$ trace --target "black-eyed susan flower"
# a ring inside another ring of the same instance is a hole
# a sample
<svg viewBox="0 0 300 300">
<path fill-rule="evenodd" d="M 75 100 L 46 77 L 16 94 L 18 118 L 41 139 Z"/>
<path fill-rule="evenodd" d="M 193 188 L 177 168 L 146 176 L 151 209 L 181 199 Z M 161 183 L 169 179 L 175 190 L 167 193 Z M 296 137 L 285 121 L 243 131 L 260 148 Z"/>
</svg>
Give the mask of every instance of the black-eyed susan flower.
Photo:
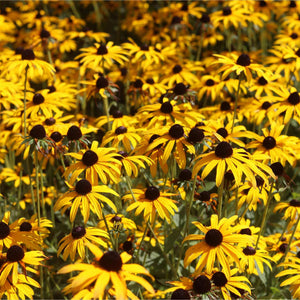
<svg viewBox="0 0 300 300">
<path fill-rule="evenodd" d="M 40 266 L 42 261 L 45 260 L 46 257 L 42 251 L 29 251 L 25 252 L 21 246 L 15 245 L 11 245 L 8 249 L 5 256 L 6 260 L 2 265 L 0 269 L 0 286 L 3 286 L 11 273 L 11 283 L 14 285 L 18 280 L 19 273 L 18 272 L 18 266 L 22 267 L 23 271 L 26 276 L 26 269 L 27 265 Z M 30 268 L 32 273 L 33 268 Z"/>
<path fill-rule="evenodd" d="M 171 219 L 171 215 L 174 215 L 175 211 L 178 211 L 175 200 L 169 199 L 176 194 L 161 192 L 156 186 L 150 186 L 146 189 L 132 189 L 133 195 L 129 194 L 124 196 L 123 199 L 127 201 L 136 199 L 134 200 L 137 201 L 132 203 L 127 207 L 127 211 L 135 210 L 135 215 L 139 215 L 143 212 L 145 221 L 146 220 L 151 222 L 155 219 L 156 212 L 161 219 L 166 219 L 169 223 Z"/>
<path fill-rule="evenodd" d="M 214 272 L 211 278 L 211 279 L 214 284 L 214 286 L 218 288 L 221 292 L 225 300 L 229 300 L 232 299 L 231 295 L 233 294 L 237 296 L 237 297 L 241 297 L 241 293 L 240 291 L 242 290 L 250 295 L 251 295 L 250 282 L 245 276 L 235 276 L 238 271 L 237 267 L 236 269 L 231 269 L 229 274 L 219 271 Z"/>
<path fill-rule="evenodd" d="M 286 220 L 289 220 L 289 218 L 291 223 L 292 223 L 296 222 L 296 218 L 297 219 L 300 212 L 300 201 L 295 199 L 292 199 L 288 202 L 281 202 L 276 205 L 274 209 L 274 213 L 275 212 L 279 211 L 280 212 L 284 210 L 284 214 L 283 218 Z"/>
<path fill-rule="evenodd" d="M 291 261 L 282 263 L 278 266 L 282 267 L 286 268 L 285 269 L 279 272 L 275 277 L 279 277 L 288 276 L 288 278 L 283 281 L 280 285 L 281 287 L 288 286 L 294 298 L 299 298 L 300 296 L 300 287 L 299 283 L 300 279 L 300 260 L 297 256 Z"/>
<path fill-rule="evenodd" d="M 117 192 L 105 185 L 92 185 L 89 181 L 85 179 L 81 179 L 76 183 L 74 187 L 70 186 L 70 190 L 59 198 L 56 202 L 54 206 L 55 211 L 62 209 L 62 213 L 68 208 L 70 208 L 70 220 L 72 223 L 75 219 L 79 207 L 85 223 L 89 220 L 90 211 L 94 212 L 100 220 L 102 217 L 102 211 L 103 203 L 106 203 L 113 211 L 117 211 L 115 204 L 108 198 L 101 193 L 112 194 L 110 195 L 118 196 Z"/>
<path fill-rule="evenodd" d="M 295 165 L 296 159 L 296 146 L 299 142 L 297 137 L 289 136 L 282 134 L 285 125 L 277 122 L 272 122 L 270 125 L 270 129 L 266 128 L 262 128 L 263 136 L 260 136 L 251 131 L 251 136 L 256 140 L 251 142 L 246 147 L 250 149 L 255 148 L 254 153 L 261 154 L 267 154 L 270 158 L 271 163 L 279 161 L 284 165 L 287 160 L 291 165 Z"/>
<path fill-rule="evenodd" d="M 63 274 L 75 271 L 80 271 L 80 274 L 72 278 L 69 285 L 62 290 L 65 292 L 75 294 L 94 283 L 94 293 L 92 297 L 102 299 L 105 295 L 105 289 L 111 284 L 115 292 L 115 297 L 119 300 L 127 298 L 127 290 L 128 292 L 126 281 L 135 281 L 141 285 L 150 292 L 154 292 L 154 290 L 150 284 L 143 278 L 135 274 L 143 274 L 152 277 L 148 271 L 143 267 L 137 264 L 125 264 L 131 259 L 130 255 L 124 252 L 121 255 L 114 251 L 109 251 L 95 258 L 97 259 L 91 264 L 79 263 L 65 266 L 58 271 L 58 274 Z"/>
<path fill-rule="evenodd" d="M 113 64 L 117 63 L 122 64 L 128 60 L 127 56 L 128 52 L 120 47 L 121 46 L 116 45 L 111 41 L 105 43 L 95 43 L 94 46 L 80 49 L 83 53 L 77 56 L 76 59 L 80 59 L 81 64 L 85 68 L 89 68 L 103 73 L 105 71 L 104 68 L 109 69 Z"/>
<path fill-rule="evenodd" d="M 260 164 L 258 169 L 256 161 L 254 161 L 244 149 L 232 148 L 228 142 L 222 141 L 215 148 L 215 150 L 209 153 L 200 155 L 195 159 L 197 160 L 194 166 L 193 173 L 194 177 L 204 165 L 205 167 L 202 172 L 201 177 L 203 179 L 217 166 L 216 179 L 216 185 L 219 186 L 222 182 L 226 171 L 231 170 L 237 184 L 240 184 L 242 180 L 242 174 L 245 174 L 246 178 L 256 187 L 256 182 L 254 174 L 257 174 L 263 178 L 267 183 L 267 178 L 263 170 L 269 174 L 273 174 L 270 168 L 266 165 Z M 263 172 L 259 169 L 262 168 Z"/>
<path fill-rule="evenodd" d="M 130 177 L 132 176 L 137 177 L 139 172 L 140 167 L 141 168 L 146 169 L 147 164 L 148 166 L 154 163 L 151 158 L 141 155 L 130 155 L 126 152 L 122 151 L 117 152 L 122 157 L 118 157 L 122 164 L 123 170 L 125 171 L 126 175 Z"/>
<path fill-rule="evenodd" d="M 100 229 L 95 227 L 74 226 L 70 234 L 66 236 L 59 241 L 59 247 L 57 251 L 57 257 L 63 252 L 63 259 L 66 260 L 69 256 L 73 262 L 77 253 L 81 259 L 84 259 L 86 255 L 86 248 L 96 255 L 97 253 L 95 249 L 100 246 L 106 249 L 107 243 L 104 241 L 109 237 L 106 231 Z"/>
<path fill-rule="evenodd" d="M 230 265 L 229 260 L 225 257 L 229 257 L 238 264 L 240 259 L 243 255 L 242 251 L 236 246 L 238 243 L 251 242 L 249 236 L 240 234 L 239 231 L 239 226 L 232 225 L 238 217 L 236 216 L 230 217 L 229 219 L 225 218 L 219 220 L 217 215 L 213 214 L 211 217 L 211 226 L 205 227 L 199 222 L 192 222 L 198 229 L 205 234 L 192 234 L 187 236 L 183 241 L 200 240 L 196 245 L 192 246 L 186 251 L 184 261 L 185 266 L 189 265 L 192 261 L 198 258 L 195 270 L 195 274 L 199 274 L 204 268 L 208 274 L 211 274 L 217 260 L 222 266 L 226 276 L 230 276 Z"/>
<path fill-rule="evenodd" d="M 13 60 L 8 61 L 6 66 L 5 73 L 9 72 L 13 72 L 17 74 L 25 74 L 26 69 L 28 68 L 28 78 L 32 78 L 36 77 L 37 73 L 40 76 L 47 76 L 48 78 L 52 78 L 55 72 L 55 70 L 52 65 L 45 61 L 36 58 L 35 54 L 33 50 L 29 48 L 22 50 L 21 57 Z"/>
<path fill-rule="evenodd" d="M 108 131 L 104 136 L 101 145 L 101 147 L 103 147 L 109 143 L 112 142 L 112 146 L 120 150 L 124 150 L 128 152 L 130 152 L 136 147 L 140 140 L 140 135 L 136 133 L 136 129 L 132 127 L 129 127 L 122 126 L 118 127 L 114 130 Z"/>
<path fill-rule="evenodd" d="M 188 103 L 183 103 L 179 104 L 174 100 L 169 101 L 169 98 L 164 97 L 161 103 L 146 105 L 140 108 L 137 113 L 136 116 L 139 121 L 141 125 L 145 125 L 150 128 L 158 127 L 168 125 L 172 125 L 175 123 L 180 123 L 190 127 L 197 123 L 197 120 L 202 117 L 200 114 L 193 110 L 192 106 Z"/>
<path fill-rule="evenodd" d="M 156 51 L 154 47 L 149 45 L 145 44 L 140 47 L 130 38 L 128 38 L 129 42 L 123 43 L 122 46 L 127 52 L 131 58 L 131 62 L 135 64 L 136 63 L 140 63 L 141 67 L 145 70 L 154 64 L 159 65 L 163 60 L 164 62 L 165 58 L 160 52 Z"/>
<path fill-rule="evenodd" d="M 180 295 L 182 297 L 185 293 L 184 294 L 181 290 L 185 291 L 186 292 L 191 291 L 193 288 L 193 280 L 187 277 L 181 277 L 179 279 L 181 280 L 177 281 L 168 281 L 167 283 L 171 284 L 173 286 L 165 290 L 165 293 L 172 293 L 171 299 L 178 299 L 173 296 L 176 296 L 176 294 Z M 174 293 L 175 291 L 176 291 L 178 292 L 174 294 Z M 178 291 L 176 290 L 180 289 L 180 291 Z M 183 298 L 181 299 L 185 299 L 187 298 Z"/>
<path fill-rule="evenodd" d="M 251 81 L 253 77 L 252 72 L 255 72 L 259 77 L 263 76 L 267 78 L 270 73 L 266 68 L 259 64 L 253 63 L 251 59 L 247 53 L 243 53 L 238 56 L 237 54 L 231 53 L 231 56 L 229 57 L 222 55 L 216 54 L 214 55 L 218 60 L 212 63 L 215 64 L 223 64 L 218 70 L 218 74 L 222 72 L 222 78 L 226 78 L 229 74 L 234 73 L 238 76 L 244 74 L 248 82 L 252 82 Z"/>
<path fill-rule="evenodd" d="M 284 122 L 285 124 L 289 122 L 293 117 L 294 116 L 300 117 L 300 96 L 298 92 L 295 87 L 294 87 L 286 89 L 284 88 L 281 89 L 277 92 L 278 96 L 276 96 L 270 97 L 270 101 L 276 102 L 273 104 L 274 116 L 278 117 L 281 113 L 285 112 L 284 118 Z"/>
<path fill-rule="evenodd" d="M 68 179 L 71 174 L 71 176 L 69 180 L 70 184 L 73 184 L 80 174 L 85 171 L 85 178 L 93 184 L 97 184 L 99 179 L 106 185 L 110 180 L 114 182 L 118 182 L 120 175 L 120 170 L 114 166 L 121 166 L 121 162 L 114 157 L 118 156 L 116 150 L 113 148 L 108 148 L 98 147 L 98 141 L 92 141 L 91 149 L 87 150 L 82 150 L 78 153 L 68 153 L 69 156 L 73 157 L 78 160 L 73 164 L 68 167 L 64 173 L 64 177 Z"/>
<path fill-rule="evenodd" d="M 105 216 L 108 227 L 109 230 L 113 230 L 118 231 L 126 230 L 135 231 L 136 229 L 136 225 L 134 221 L 128 218 L 121 214 L 107 214 Z M 104 219 L 103 219 L 98 223 L 98 227 L 103 230 L 107 230 L 107 228 Z"/>
<path fill-rule="evenodd" d="M 272 257 L 268 255 L 268 251 L 259 249 L 255 249 L 254 247 L 250 246 L 245 246 L 247 247 L 243 248 L 243 252 L 245 255 L 242 259 L 241 257 L 240 266 L 241 270 L 245 271 L 249 274 L 253 274 L 258 275 L 258 271 L 262 274 L 264 273 L 264 269 L 265 269 L 264 265 L 268 266 L 271 271 L 272 267 L 270 261 L 272 261 Z"/>
<path fill-rule="evenodd" d="M 2 251 L 4 246 L 7 248 L 14 244 L 19 244 L 23 243 L 26 238 L 26 233 L 18 231 L 18 220 L 10 224 L 9 225 L 10 216 L 10 212 L 6 211 L 0 223 L 0 250 Z"/>
<path fill-rule="evenodd" d="M 147 150 L 150 151 L 154 149 L 162 144 L 164 148 L 164 152 L 162 157 L 162 161 L 167 162 L 172 152 L 175 159 L 181 169 L 184 169 L 186 165 L 186 151 L 192 154 L 195 154 L 195 149 L 194 147 L 185 136 L 184 127 L 179 124 L 175 124 L 170 127 L 168 131 L 164 130 L 164 134 L 161 136 L 156 138 L 149 146 Z M 195 134 L 195 138 L 199 137 L 201 142 L 204 136 L 203 132 L 201 130 Z"/>
</svg>

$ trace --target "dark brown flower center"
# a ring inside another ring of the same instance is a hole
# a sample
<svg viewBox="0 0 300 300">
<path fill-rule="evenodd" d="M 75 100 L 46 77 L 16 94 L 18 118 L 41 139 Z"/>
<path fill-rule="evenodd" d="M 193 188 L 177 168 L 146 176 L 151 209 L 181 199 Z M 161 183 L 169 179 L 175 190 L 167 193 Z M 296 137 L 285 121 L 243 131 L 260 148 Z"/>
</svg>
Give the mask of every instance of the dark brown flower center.
<svg viewBox="0 0 300 300">
<path fill-rule="evenodd" d="M 272 164 L 271 163 L 270 167 L 275 175 L 278 176 L 284 175 L 283 174 L 284 170 L 283 166 L 280 162 L 276 162 Z"/>
<path fill-rule="evenodd" d="M 173 89 L 173 92 L 177 95 L 183 95 L 187 92 L 187 88 L 185 84 L 181 83 L 178 83 L 178 85 L 177 83 Z"/>
<path fill-rule="evenodd" d="M 128 254 L 133 248 L 133 243 L 130 241 L 125 241 L 123 244 L 123 250 L 127 252 Z"/>
<path fill-rule="evenodd" d="M 223 239 L 223 235 L 222 234 L 219 230 L 215 229 L 211 229 L 206 233 L 205 237 L 205 241 L 209 246 L 214 247 L 218 246 L 222 243 Z"/>
<path fill-rule="evenodd" d="M 33 100 L 32 100 L 34 105 L 38 105 L 44 102 L 45 100 L 44 96 L 42 94 L 38 93 L 37 93 L 33 96 Z"/>
<path fill-rule="evenodd" d="M 227 6 L 223 8 L 223 16 L 227 16 L 232 14 L 231 8 L 228 6 Z"/>
<path fill-rule="evenodd" d="M 262 146 L 263 144 L 263 147 L 269 150 L 274 148 L 276 146 L 276 142 L 275 138 L 271 136 L 267 136 L 263 141 Z"/>
<path fill-rule="evenodd" d="M 28 222 L 24 221 L 26 222 L 23 222 L 20 226 L 20 231 L 24 231 L 29 232 L 32 230 L 32 225 Z"/>
<path fill-rule="evenodd" d="M 262 109 L 266 110 L 270 107 L 271 107 L 272 104 L 270 102 L 266 101 L 262 104 Z"/>
<path fill-rule="evenodd" d="M 95 152 L 91 150 L 88 150 L 83 154 L 82 159 L 83 164 L 89 167 L 92 166 L 98 162 L 98 156 Z"/>
<path fill-rule="evenodd" d="M 243 253 L 248 256 L 252 256 L 256 254 L 256 250 L 252 247 L 251 246 L 247 246 L 247 247 L 243 249 Z"/>
<path fill-rule="evenodd" d="M 25 254 L 24 253 L 23 249 L 20 246 L 14 245 L 7 250 L 7 260 L 11 262 L 17 262 L 23 259 Z"/>
<path fill-rule="evenodd" d="M 182 136 L 183 138 L 184 132 L 183 127 L 181 125 L 177 124 L 173 125 L 169 130 L 169 134 L 172 138 L 177 139 L 181 138 Z"/>
<path fill-rule="evenodd" d="M 91 192 L 92 191 L 92 187 L 91 183 L 87 180 L 85 179 L 83 179 L 81 180 L 76 183 L 75 190 L 79 195 L 85 195 Z"/>
<path fill-rule="evenodd" d="M 207 86 L 213 86 L 215 84 L 214 80 L 210 79 L 208 79 L 205 84 Z"/>
<path fill-rule="evenodd" d="M 231 146 L 228 142 L 223 142 L 225 141 L 221 142 L 220 142 L 215 149 L 215 155 L 220 158 L 225 158 L 229 157 L 233 154 L 233 150 Z"/>
<path fill-rule="evenodd" d="M 202 141 L 204 137 L 204 132 L 203 130 L 196 127 L 193 127 L 190 131 L 188 137 L 188 141 L 193 144 L 197 143 Z"/>
<path fill-rule="evenodd" d="M 149 85 L 153 85 L 155 83 L 153 79 L 152 78 L 148 78 L 147 80 L 146 78 L 146 83 L 151 84 Z"/>
<path fill-rule="evenodd" d="M 211 283 L 209 279 L 209 278 L 204 275 L 200 275 L 194 280 L 193 285 L 193 290 L 198 294 L 204 294 L 210 291 L 211 289 Z"/>
<path fill-rule="evenodd" d="M 241 54 L 238 58 L 236 63 L 239 65 L 243 66 L 244 67 L 249 66 L 251 64 L 250 57 L 246 54 Z"/>
<path fill-rule="evenodd" d="M 268 84 L 268 82 L 262 75 L 258 80 L 259 85 L 266 86 L 264 85 Z"/>
<path fill-rule="evenodd" d="M 255 177 L 256 181 L 257 187 L 259 187 L 263 186 L 264 182 L 264 180 L 259 176 L 257 176 Z"/>
<path fill-rule="evenodd" d="M 290 104 L 295 105 L 296 105 L 300 103 L 300 96 L 299 96 L 298 92 L 294 92 L 290 94 L 287 100 Z"/>
<path fill-rule="evenodd" d="M 145 192 L 145 198 L 149 200 L 153 201 L 160 197 L 160 193 L 159 189 L 153 186 L 151 186 L 147 188 Z"/>
<path fill-rule="evenodd" d="M 77 226 L 73 228 L 71 234 L 74 239 L 79 239 L 83 237 L 84 235 L 85 237 L 86 231 L 86 230 L 84 226 Z"/>
<path fill-rule="evenodd" d="M 114 216 L 111 220 L 111 222 L 115 222 L 118 223 L 122 221 L 122 218 L 118 216 Z"/>
<path fill-rule="evenodd" d="M 177 65 L 174 66 L 172 70 L 173 73 L 176 74 L 180 73 L 182 71 L 182 67 L 181 66 L 177 64 Z"/>
<path fill-rule="evenodd" d="M 55 141 L 53 142 L 57 142 L 56 143 L 60 141 L 60 139 L 61 141 L 63 137 L 60 132 L 56 131 L 54 132 L 50 135 L 50 137 L 51 139 Z"/>
<path fill-rule="evenodd" d="M 188 169 L 184 169 L 179 173 L 179 177 L 178 177 L 180 181 L 187 181 L 191 179 L 192 177 L 192 172 Z"/>
<path fill-rule="evenodd" d="M 143 81 L 139 79 L 137 79 L 133 84 L 134 88 L 139 89 L 141 89 L 143 85 Z"/>
<path fill-rule="evenodd" d="M 115 251 L 109 251 L 103 254 L 103 255 L 98 262 L 98 265 L 103 269 L 110 272 L 119 272 L 122 268 L 122 263 L 123 265 L 120 255 Z"/>
<path fill-rule="evenodd" d="M 50 32 L 44 29 L 42 29 L 40 33 L 40 37 L 41 39 L 45 38 L 49 38 L 50 36 Z"/>
<path fill-rule="evenodd" d="M 251 229 L 249 228 L 243 228 L 242 230 L 241 228 L 240 234 L 248 235 L 252 235 Z"/>
<path fill-rule="evenodd" d="M 300 201 L 295 199 L 291 199 L 293 200 L 290 200 L 289 205 L 295 207 L 300 207 Z"/>
<path fill-rule="evenodd" d="M 127 128 L 123 126 L 119 126 L 121 127 L 116 128 L 115 133 L 116 134 L 118 135 L 123 134 L 127 132 Z"/>
<path fill-rule="evenodd" d="M 48 94 L 51 93 L 55 92 L 56 90 L 55 86 L 51 85 L 52 86 L 48 86 L 47 89 L 49 90 L 48 93 Z"/>
<path fill-rule="evenodd" d="M 173 112 L 173 107 L 171 103 L 172 102 L 167 101 L 167 102 L 162 103 L 160 109 L 161 112 L 165 114 L 169 114 Z"/>
<path fill-rule="evenodd" d="M 279 250 L 281 253 L 285 253 L 288 247 L 288 244 L 286 243 L 282 243 L 279 248 Z"/>
<path fill-rule="evenodd" d="M 97 52 L 97 54 L 100 55 L 104 55 L 108 53 L 108 51 L 106 45 L 102 44 L 98 47 Z"/>
<path fill-rule="evenodd" d="M 112 115 L 114 119 L 115 118 L 122 118 L 123 117 L 123 113 L 119 110 L 115 110 L 117 111 L 114 111 Z"/>
<path fill-rule="evenodd" d="M 263 1 L 259 1 L 259 6 L 262 7 L 266 7 L 267 5 L 266 1 L 262 0 Z"/>
<path fill-rule="evenodd" d="M 35 55 L 32 49 L 24 49 L 22 53 L 21 52 L 22 56 L 22 60 L 33 60 L 35 59 Z"/>
<path fill-rule="evenodd" d="M 45 129 L 43 125 L 35 125 L 30 131 L 29 135 L 33 138 L 37 139 L 41 139 L 45 138 L 46 134 L 46 133 Z"/>
<path fill-rule="evenodd" d="M 224 138 L 226 138 L 228 135 L 228 130 L 227 132 L 226 128 L 219 128 L 217 131 L 217 133 L 223 137 Z"/>
<path fill-rule="evenodd" d="M 146 44 L 144 44 L 139 48 L 143 51 L 149 51 L 149 46 Z"/>
<path fill-rule="evenodd" d="M 55 124 L 56 122 L 56 120 L 55 119 L 51 117 L 52 118 L 47 118 L 45 121 L 45 125 L 50 126 Z"/>
<path fill-rule="evenodd" d="M 206 202 L 210 200 L 210 193 L 207 191 L 204 191 L 200 192 L 198 197 L 196 198 L 199 200 L 203 202 Z"/>
<path fill-rule="evenodd" d="M 289 36 L 293 39 L 297 39 L 298 38 L 298 34 L 297 33 L 293 33 Z"/>
<path fill-rule="evenodd" d="M 230 111 L 231 110 L 231 106 L 229 102 L 225 101 L 222 102 L 220 107 L 221 111 Z"/>
<path fill-rule="evenodd" d="M 212 276 L 212 280 L 217 287 L 221 287 L 225 286 L 228 281 L 224 273 L 222 272 L 217 272 Z"/>
<path fill-rule="evenodd" d="M 78 126 L 74 125 L 72 126 L 68 129 L 67 136 L 68 140 L 78 140 L 82 137 L 82 133 L 80 128 Z"/>
<path fill-rule="evenodd" d="M 107 79 L 103 76 L 101 76 L 97 79 L 96 83 L 96 87 L 99 89 L 100 89 L 108 87 L 109 83 Z"/>
<path fill-rule="evenodd" d="M 181 17 L 177 16 L 174 16 L 171 21 L 171 25 L 173 25 L 180 24 L 182 20 Z"/>
<path fill-rule="evenodd" d="M 188 291 L 181 288 L 179 288 L 177 289 L 173 292 L 171 296 L 171 300 L 187 300 L 191 299 L 191 298 Z"/>
<path fill-rule="evenodd" d="M 10 234 L 10 230 L 9 226 L 5 223 L 4 222 L 0 222 L 0 239 L 4 239 Z"/>
</svg>

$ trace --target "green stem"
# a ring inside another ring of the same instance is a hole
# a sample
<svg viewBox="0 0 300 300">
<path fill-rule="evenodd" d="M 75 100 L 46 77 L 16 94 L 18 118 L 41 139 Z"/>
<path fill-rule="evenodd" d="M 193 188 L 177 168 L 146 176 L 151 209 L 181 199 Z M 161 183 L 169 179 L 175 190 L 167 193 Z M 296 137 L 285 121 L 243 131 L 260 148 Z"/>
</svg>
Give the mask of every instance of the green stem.
<svg viewBox="0 0 300 300">
<path fill-rule="evenodd" d="M 139 246 L 136 256 L 136 257 L 139 262 L 139 255 L 142 244 L 146 236 L 148 230 L 147 229 L 147 225 L 145 224 L 146 225 L 145 228 L 141 241 L 139 245 Z"/>
<path fill-rule="evenodd" d="M 235 99 L 234 109 L 234 113 L 232 123 L 233 121 L 232 126 L 231 133 L 233 133 L 233 130 L 235 125 L 235 121 L 237 114 L 237 108 L 239 96 L 240 88 L 242 77 L 240 74 L 239 77 L 238 87 Z"/>
<path fill-rule="evenodd" d="M 174 267 L 170 261 L 168 257 L 164 251 L 164 249 L 163 249 L 161 244 L 159 243 L 158 239 L 153 230 L 149 222 L 149 220 L 147 223 L 148 227 L 157 243 L 165 259 L 171 270 L 173 274 L 174 279 L 175 278 L 177 277 L 177 273 Z"/>
<path fill-rule="evenodd" d="M 222 215 L 223 198 L 224 184 L 224 179 L 223 179 L 220 186 L 219 185 L 218 192 L 218 216 L 219 220 L 221 219 Z"/>
<path fill-rule="evenodd" d="M 196 61 L 199 61 L 201 57 L 203 44 L 204 32 L 204 30 L 202 26 L 201 31 L 200 40 L 199 40 L 197 52 L 196 59 Z"/>
<path fill-rule="evenodd" d="M 35 147 L 34 153 L 35 159 L 35 163 L 36 187 L 36 191 L 37 205 L 38 221 L 38 225 L 40 228 L 41 212 L 40 204 L 39 189 L 39 167 L 38 156 L 38 152 L 36 148 Z"/>
<path fill-rule="evenodd" d="M 24 123 L 24 139 L 27 135 L 27 130 L 26 117 L 27 119 L 26 112 L 26 92 L 27 78 L 29 66 L 27 65 L 25 69 L 25 73 L 24 86 L 24 97 L 23 101 L 24 107 L 23 117 Z"/>
<path fill-rule="evenodd" d="M 256 243 L 255 250 L 257 249 L 259 242 L 261 236 L 264 231 L 264 228 L 268 211 L 270 204 L 271 201 L 273 197 L 272 192 L 273 187 L 274 185 L 274 181 L 273 181 L 270 188 L 269 192 L 266 206 L 264 211 L 260 230 Z"/>
<path fill-rule="evenodd" d="M 103 97 L 104 109 L 105 113 L 107 117 L 107 123 L 108 131 L 112 130 L 111 129 L 110 119 L 109 110 L 108 99 L 107 97 Z"/>
<path fill-rule="evenodd" d="M 97 28 L 98 30 L 100 29 L 101 19 L 101 15 L 99 9 L 98 2 L 94 0 L 92 2 L 94 9 L 96 17 Z"/>
</svg>

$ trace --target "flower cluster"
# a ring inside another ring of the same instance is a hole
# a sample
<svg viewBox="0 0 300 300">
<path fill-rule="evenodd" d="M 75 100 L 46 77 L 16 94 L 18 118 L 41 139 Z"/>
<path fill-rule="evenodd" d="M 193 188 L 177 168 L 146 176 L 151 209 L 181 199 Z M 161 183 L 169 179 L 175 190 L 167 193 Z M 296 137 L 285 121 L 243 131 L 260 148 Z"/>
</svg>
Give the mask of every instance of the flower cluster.
<svg viewBox="0 0 300 300">
<path fill-rule="evenodd" d="M 8 299 L 61 298 L 69 294 L 75 299 L 133 299 L 144 298 L 199 299 L 299 298 L 300 230 L 299 172 L 300 148 L 299 126 L 300 122 L 300 43 L 299 28 L 300 2 L 294 1 L 159 1 L 28 1 L 10 1 L 0 8 L 0 190 L 0 295 Z"/>
</svg>

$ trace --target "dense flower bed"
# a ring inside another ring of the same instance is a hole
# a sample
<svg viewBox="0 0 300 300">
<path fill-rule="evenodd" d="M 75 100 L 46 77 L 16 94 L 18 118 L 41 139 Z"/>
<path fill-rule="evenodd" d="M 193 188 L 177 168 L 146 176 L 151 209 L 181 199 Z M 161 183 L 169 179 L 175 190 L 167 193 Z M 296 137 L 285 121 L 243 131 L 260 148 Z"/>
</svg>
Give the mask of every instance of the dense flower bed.
<svg viewBox="0 0 300 300">
<path fill-rule="evenodd" d="M 46 298 L 101 299 L 105 298 L 130 299 L 165 298 L 178 299 L 209 299 L 300 298 L 300 209 L 299 188 L 300 60 L 300 2 L 294 1 L 95 1 L 0 1 L 0 181 L 1 185 L 0 218 L 0 296 L 9 299 Z"/>
</svg>

